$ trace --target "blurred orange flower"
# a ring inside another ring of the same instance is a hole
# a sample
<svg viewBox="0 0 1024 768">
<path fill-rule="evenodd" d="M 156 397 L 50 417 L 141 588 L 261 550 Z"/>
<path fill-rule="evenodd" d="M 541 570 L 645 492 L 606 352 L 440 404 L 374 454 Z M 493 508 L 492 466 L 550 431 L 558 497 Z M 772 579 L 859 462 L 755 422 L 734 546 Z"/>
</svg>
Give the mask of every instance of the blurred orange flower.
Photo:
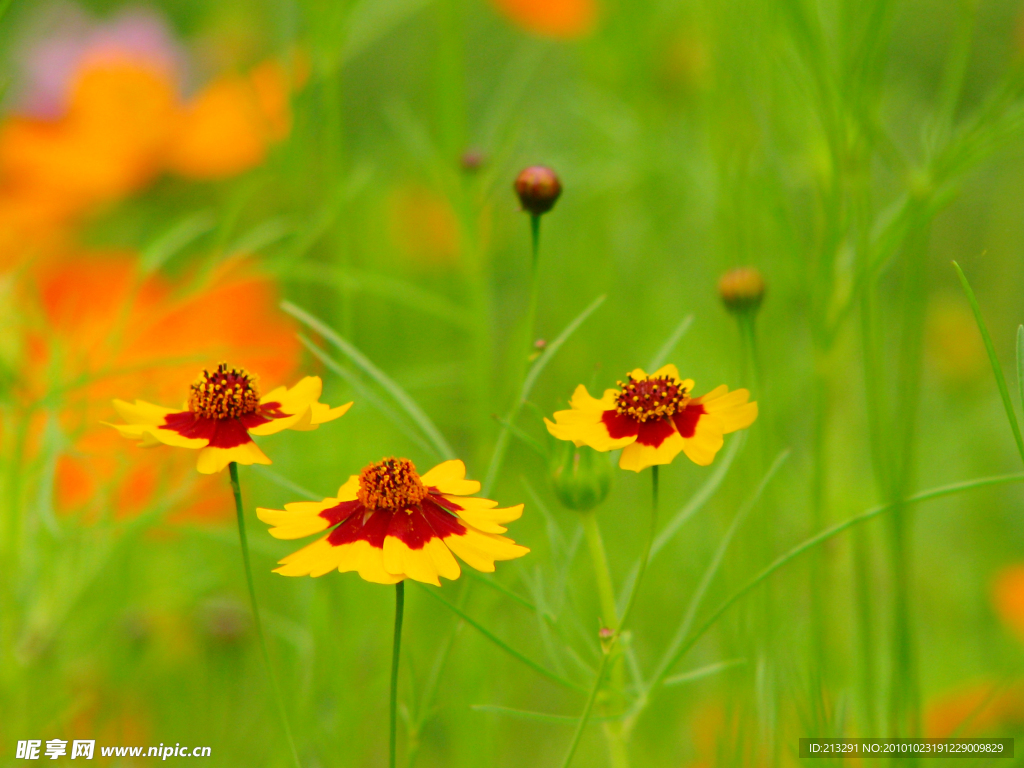
<svg viewBox="0 0 1024 768">
<path fill-rule="evenodd" d="M 411 261 L 427 266 L 454 264 L 459 260 L 461 248 L 459 223 L 454 210 L 446 197 L 421 184 L 407 183 L 392 190 L 387 202 L 387 211 L 392 239 L 401 252 Z"/>
<path fill-rule="evenodd" d="M 1020 640 L 1024 641 L 1024 564 L 1015 564 L 1004 568 L 994 577 L 992 584 L 992 603 L 997 615 L 1001 620 Z"/>
<path fill-rule="evenodd" d="M 232 74 L 217 78 L 191 98 L 183 98 L 180 86 L 180 58 L 161 17 L 136 11 L 100 25 L 79 19 L 24 52 L 21 105 L 0 126 L 0 228 L 22 237 L 39 233 L 144 188 L 165 171 L 196 179 L 217 179 L 236 174 L 262 163 L 271 144 L 286 137 L 290 129 L 290 79 L 277 61 L 265 61 L 246 75 Z M 0 239 L 0 255 L 6 243 Z"/>
<path fill-rule="evenodd" d="M 527 31 L 538 35 L 562 39 L 571 39 L 583 36 L 592 30 L 597 20 L 598 10 L 596 0 L 492 0 L 495 7 L 512 21 Z"/>
<path fill-rule="evenodd" d="M 168 169 L 182 176 L 195 179 L 217 179 L 231 176 L 262 163 L 271 144 L 285 138 L 290 131 L 289 87 L 286 73 L 282 65 L 274 60 L 260 65 L 247 75 L 229 75 L 218 78 L 197 94 L 182 110 L 168 149 Z"/>
<path fill-rule="evenodd" d="M 24 406 L 34 411 L 32 454 L 43 450 L 45 416 L 52 414 L 70 447 L 60 452 L 56 468 L 56 504 L 58 511 L 96 514 L 113 509 L 117 515 L 132 515 L 146 507 L 169 481 L 176 490 L 189 481 L 193 463 L 182 452 L 122 451 L 117 433 L 99 423 L 111 417 L 110 399 L 126 391 L 178 402 L 201 367 L 212 359 L 232 358 L 274 382 L 290 375 L 298 364 L 299 348 L 291 323 L 276 309 L 277 291 L 273 282 L 248 268 L 241 258 L 225 263 L 209 279 L 190 284 L 143 273 L 131 253 L 96 253 L 49 259 L 32 270 L 29 277 L 33 286 L 26 299 L 27 346 L 14 392 Z M 196 512 L 192 495 L 182 505 Z M 217 504 L 217 514 L 231 511 Z"/>
<path fill-rule="evenodd" d="M 1005 689 L 995 681 L 985 681 L 953 690 L 933 699 L 925 709 L 925 736 L 931 738 L 986 736 L 1004 736 L 1019 732 L 1024 722 L 1024 690 L 1019 684 Z"/>
</svg>

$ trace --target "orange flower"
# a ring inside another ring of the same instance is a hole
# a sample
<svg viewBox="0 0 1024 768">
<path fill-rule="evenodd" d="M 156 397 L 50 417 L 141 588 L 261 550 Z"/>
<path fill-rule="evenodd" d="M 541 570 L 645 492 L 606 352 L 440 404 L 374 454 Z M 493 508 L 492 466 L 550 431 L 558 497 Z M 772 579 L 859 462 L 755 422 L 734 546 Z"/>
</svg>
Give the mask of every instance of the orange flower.
<svg viewBox="0 0 1024 768">
<path fill-rule="evenodd" d="M 179 399 L 203 361 L 231 357 L 275 380 L 292 375 L 300 352 L 293 327 L 276 308 L 277 292 L 272 281 L 247 269 L 244 260 L 230 261 L 201 286 L 140 273 L 136 256 L 127 253 L 75 254 L 47 260 L 30 274 L 34 289 L 24 301 L 27 343 L 15 391 L 24 406 L 51 407 L 72 447 L 60 455 L 56 471 L 56 505 L 61 512 L 111 510 L 120 515 L 137 513 L 151 501 L 158 488 L 170 482 L 175 489 L 192 476 L 188 462 L 172 457 L 156 457 L 151 452 L 117 451 L 118 436 L 99 422 L 110 415 L 110 399 L 128 390 L 153 399 Z M 43 423 L 32 429 L 37 438 L 32 451 L 38 453 Z M 195 497 L 187 493 L 182 505 L 192 510 Z"/>
<path fill-rule="evenodd" d="M 562 39 L 571 39 L 583 36 L 592 30 L 596 22 L 598 11 L 596 0 L 493 0 L 495 7 L 515 23 L 527 31 L 538 35 Z"/>
<path fill-rule="evenodd" d="M 459 223 L 450 203 L 445 197 L 422 185 L 412 183 L 394 188 L 388 200 L 389 223 L 392 239 L 404 255 L 412 261 L 429 266 L 457 263 L 461 247 Z"/>
<path fill-rule="evenodd" d="M 1003 736 L 1009 733 L 1017 733 L 1024 722 L 1024 690 L 1018 685 L 1006 688 L 991 680 L 961 687 L 937 697 L 928 703 L 924 715 L 926 737 L 933 738 L 988 736 Z"/>
<path fill-rule="evenodd" d="M 247 76 L 233 75 L 223 76 L 212 82 L 184 107 L 169 147 L 167 164 L 170 170 L 184 177 L 198 179 L 214 179 L 232 176 L 259 164 L 264 160 L 270 145 L 286 137 L 290 129 L 289 86 L 284 68 L 277 62 L 268 61 L 257 67 Z"/>
<path fill-rule="evenodd" d="M 1024 564 L 1016 564 L 1004 568 L 996 576 L 992 584 L 992 602 L 997 614 L 1002 621 L 1019 639 L 1024 640 Z"/>
</svg>

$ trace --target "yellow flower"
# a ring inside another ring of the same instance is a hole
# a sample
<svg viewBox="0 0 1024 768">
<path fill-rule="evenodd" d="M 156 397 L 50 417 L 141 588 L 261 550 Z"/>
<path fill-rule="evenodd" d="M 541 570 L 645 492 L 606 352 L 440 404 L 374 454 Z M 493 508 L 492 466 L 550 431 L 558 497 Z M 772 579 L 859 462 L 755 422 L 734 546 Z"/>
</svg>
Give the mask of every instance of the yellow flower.
<svg viewBox="0 0 1024 768">
<path fill-rule="evenodd" d="M 693 379 L 681 380 L 675 365 L 666 365 L 650 376 L 639 368 L 628 374 L 626 382 L 618 382 L 619 389 L 607 389 L 601 399 L 593 398 L 583 385 L 578 386 L 570 402 L 571 409 L 554 413 L 554 422 L 544 419 L 549 432 L 558 439 L 573 441 L 577 445 L 587 445 L 599 451 L 623 449 L 619 464 L 620 468 L 638 472 L 650 466 L 670 463 L 681 450 L 697 465 L 710 465 L 723 443 L 723 435 L 750 426 L 758 416 L 757 402 L 748 402 L 749 394 L 744 388 L 730 392 L 725 384 L 700 397 L 692 397 Z"/>
<path fill-rule="evenodd" d="M 271 525 L 270 534 L 279 539 L 297 539 L 331 529 L 329 534 L 281 560 L 275 572 L 288 576 L 320 576 L 336 569 L 340 572 L 357 571 L 364 580 L 391 585 L 407 578 L 440 586 L 439 575 L 454 581 L 462 574 L 453 553 L 478 571 L 493 572 L 495 560 L 510 560 L 527 554 L 530 550 L 501 535 L 507 530 L 502 524 L 520 518 L 524 505 L 499 509 L 494 501 L 470 496 L 480 490 L 480 482 L 465 479 L 466 466 L 459 460 L 445 461 L 420 477 L 408 459 L 387 458 L 369 465 L 342 485 L 337 495 L 319 502 L 296 502 L 285 505 L 285 510 L 257 508 L 258 518 Z"/>
<path fill-rule="evenodd" d="M 254 377 L 244 370 L 221 363 L 214 371 L 204 370 L 193 385 L 186 405 L 180 410 L 162 407 L 138 400 L 133 404 L 114 399 L 114 407 L 127 424 L 113 426 L 125 437 L 139 441 L 143 448 L 162 444 L 199 450 L 197 469 L 200 473 L 211 474 L 221 471 L 232 462 L 249 465 L 272 463 L 252 439 L 251 435 L 270 435 L 286 429 L 305 431 L 316 429 L 320 424 L 339 418 L 352 406 L 351 402 L 333 409 L 319 402 L 323 384 L 318 376 L 308 376 L 289 389 L 282 385 L 260 398 Z"/>
</svg>

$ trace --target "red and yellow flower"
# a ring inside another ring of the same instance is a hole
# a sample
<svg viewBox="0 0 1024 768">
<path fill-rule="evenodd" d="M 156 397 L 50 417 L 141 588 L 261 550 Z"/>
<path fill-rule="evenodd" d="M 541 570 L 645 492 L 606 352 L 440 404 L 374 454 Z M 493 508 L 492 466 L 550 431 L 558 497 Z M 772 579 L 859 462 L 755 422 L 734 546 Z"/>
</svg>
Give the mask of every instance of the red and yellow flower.
<svg viewBox="0 0 1024 768">
<path fill-rule="evenodd" d="M 251 435 L 265 436 L 289 429 L 307 431 L 340 417 L 352 406 L 351 402 L 333 409 L 319 401 L 322 389 L 321 378 L 309 375 L 290 388 L 280 386 L 260 398 L 255 377 L 244 370 L 221 363 L 216 369 L 203 371 L 192 385 L 189 398 L 183 409 L 164 408 L 137 399 L 134 404 L 114 399 L 114 407 L 127 424 L 113 425 L 123 436 L 139 441 L 142 447 L 153 447 L 161 444 L 199 450 L 197 468 L 200 473 L 211 474 L 221 471 L 232 462 L 240 464 L 271 464 L 270 460 L 254 442 Z"/>
<path fill-rule="evenodd" d="M 336 496 L 317 502 L 286 503 L 284 510 L 257 508 L 258 518 L 271 525 L 270 534 L 279 539 L 297 539 L 331 529 L 327 535 L 281 560 L 275 572 L 288 576 L 320 576 L 336 569 L 340 572 L 356 571 L 366 581 L 393 585 L 407 578 L 440 586 L 439 575 L 454 581 L 462 571 L 453 553 L 476 570 L 493 573 L 496 561 L 518 558 L 531 551 L 502 535 L 507 529 L 502 524 L 519 519 L 524 505 L 497 509 L 497 502 L 472 496 L 480 490 L 480 482 L 465 479 L 466 466 L 459 460 L 445 461 L 420 477 L 408 459 L 387 458 L 369 465 L 342 485 Z"/>
<path fill-rule="evenodd" d="M 650 466 L 668 464 L 682 451 L 697 465 L 710 465 L 723 444 L 723 435 L 751 426 L 758 414 L 757 402 L 750 402 L 747 389 L 730 390 L 724 384 L 701 396 L 693 397 L 694 380 L 680 380 L 676 365 L 667 365 L 650 375 L 638 368 L 628 374 L 625 382 L 618 382 L 619 389 L 607 389 L 600 400 L 591 396 L 583 384 L 577 387 L 570 402 L 571 409 L 555 412 L 553 422 L 545 419 L 548 430 L 554 437 L 603 451 L 622 449 L 619 467 L 638 472 Z"/>
</svg>

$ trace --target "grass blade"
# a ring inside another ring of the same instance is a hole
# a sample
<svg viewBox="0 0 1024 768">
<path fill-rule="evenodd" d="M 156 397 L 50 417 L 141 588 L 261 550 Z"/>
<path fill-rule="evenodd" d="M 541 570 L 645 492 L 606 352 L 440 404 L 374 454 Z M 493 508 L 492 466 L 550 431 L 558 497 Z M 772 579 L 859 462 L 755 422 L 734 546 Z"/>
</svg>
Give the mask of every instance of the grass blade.
<svg viewBox="0 0 1024 768">
<path fill-rule="evenodd" d="M 1016 343 L 1017 372 L 1018 390 L 1018 395 L 1023 412 L 1024 410 L 1024 325 L 1020 325 L 1018 328 Z"/>
<path fill-rule="evenodd" d="M 658 684 L 665 676 L 677 657 L 677 651 L 684 643 L 689 635 L 698 610 L 714 578 L 717 574 L 729 546 L 741 524 L 760 499 L 765 489 L 782 465 L 788 458 L 791 452 L 787 449 L 779 454 L 753 493 L 737 512 L 728 530 L 721 540 L 717 549 L 689 603 L 687 610 L 672 642 L 663 655 L 651 687 Z"/>
<path fill-rule="evenodd" d="M 549 670 L 510 646 L 473 619 L 461 609 L 441 596 L 436 591 L 421 585 L 422 589 L 455 613 L 467 623 L 472 626 L 489 640 L 507 653 L 548 679 L 564 687 L 580 692 L 586 692 L 585 688 Z"/>
<path fill-rule="evenodd" d="M 778 557 L 722 603 L 676 652 L 665 668 L 666 672 L 685 655 L 730 607 L 773 574 L 799 556 L 850 528 L 876 517 L 893 508 L 895 504 L 889 503 L 873 507 L 860 514 L 829 527 Z M 1020 482 L 1024 481 L 1024 472 L 1007 475 L 995 476 L 942 486 L 917 493 L 905 499 L 901 504 L 906 505 L 943 497 L 978 488 Z"/>
<path fill-rule="evenodd" d="M 283 301 L 280 306 L 283 310 L 310 327 L 336 346 L 358 367 L 377 382 L 400 405 L 419 427 L 444 459 L 454 458 L 455 454 L 440 432 L 427 415 L 406 391 L 374 364 L 357 348 L 320 320 L 289 301 Z"/>
<path fill-rule="evenodd" d="M 649 364 L 648 371 L 652 372 L 664 365 L 666 360 L 675 348 L 680 340 L 690 328 L 694 320 L 694 315 L 691 314 L 684 317 L 658 351 Z"/>
<path fill-rule="evenodd" d="M 156 271 L 175 255 L 179 253 L 200 237 L 212 231 L 216 224 L 216 218 L 211 211 L 202 211 L 188 216 L 159 236 L 143 249 L 140 259 L 141 271 L 146 274 Z"/>
<path fill-rule="evenodd" d="M 667 678 L 661 683 L 665 686 L 672 686 L 695 681 L 708 677 L 730 668 L 741 665 L 746 664 L 746 659 L 740 658 L 712 664 L 698 668 L 689 672 Z"/>
<path fill-rule="evenodd" d="M 391 408 L 357 376 L 336 361 L 328 355 L 304 335 L 300 333 L 298 338 L 308 350 L 330 370 L 340 376 L 349 384 L 368 402 L 390 421 L 405 435 L 425 451 L 435 456 L 440 456 L 436 448 L 428 442 L 396 412 Z"/>
<path fill-rule="evenodd" d="M 991 339 L 981 313 L 980 307 L 973 291 L 964 273 L 957 262 L 952 261 L 973 312 L 980 332 L 982 336 L 1003 402 L 1007 417 L 1022 460 L 1024 462 L 1024 444 L 1008 388 Z M 1018 336 L 1018 352 L 1020 348 L 1020 330 Z M 1018 374 L 1020 369 L 1020 363 L 1018 358 Z"/>
<path fill-rule="evenodd" d="M 533 364 L 524 380 L 520 393 L 505 421 L 509 424 L 513 423 L 523 402 L 527 400 L 538 377 L 563 344 L 601 305 L 606 300 L 606 295 L 600 295 L 575 318 L 565 328 L 546 348 Z M 482 491 L 485 496 L 490 492 L 496 479 L 507 448 L 510 433 L 507 425 L 503 425 L 496 443 L 483 485 Z"/>
<path fill-rule="evenodd" d="M 472 319 L 455 303 L 444 297 L 407 282 L 373 272 L 337 268 L 324 265 L 307 263 L 297 265 L 284 274 L 290 280 L 327 285 L 353 292 L 357 292 L 391 301 L 399 305 L 436 317 L 457 327 L 469 330 L 473 327 Z"/>
<path fill-rule="evenodd" d="M 556 724 L 573 724 L 578 723 L 580 717 L 568 715 L 560 715 L 515 709 L 498 705 L 470 705 L 472 711 L 498 714 L 514 718 Z M 608 722 L 623 719 L 620 717 L 593 717 L 592 722 Z"/>
</svg>

